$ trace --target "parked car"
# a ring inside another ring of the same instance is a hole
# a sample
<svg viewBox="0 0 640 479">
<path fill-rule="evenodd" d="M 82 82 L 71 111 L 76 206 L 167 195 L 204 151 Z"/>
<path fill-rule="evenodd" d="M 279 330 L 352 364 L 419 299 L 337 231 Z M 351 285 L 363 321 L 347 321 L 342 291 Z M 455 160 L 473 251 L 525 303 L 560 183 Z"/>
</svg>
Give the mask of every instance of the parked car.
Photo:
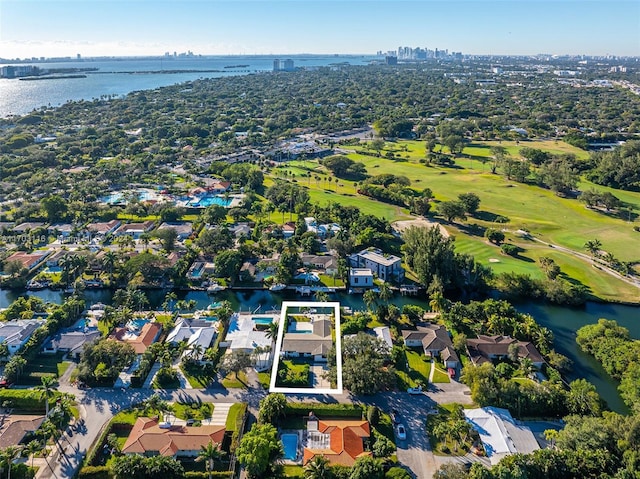
<svg viewBox="0 0 640 479">
<path fill-rule="evenodd" d="M 448 373 L 451 379 L 454 379 L 456 374 L 456 370 L 453 368 L 448 368 Z"/>
<path fill-rule="evenodd" d="M 0 388 L 8 388 L 13 384 L 5 378 L 4 377 L 0 378 Z"/>
<path fill-rule="evenodd" d="M 396 428 L 396 434 L 398 439 L 401 440 L 406 440 L 407 436 L 406 435 L 406 430 L 403 424 L 398 424 Z"/>
<path fill-rule="evenodd" d="M 418 395 L 423 393 L 423 390 L 422 386 L 417 386 L 419 387 L 410 388 L 406 389 L 409 394 Z"/>
</svg>

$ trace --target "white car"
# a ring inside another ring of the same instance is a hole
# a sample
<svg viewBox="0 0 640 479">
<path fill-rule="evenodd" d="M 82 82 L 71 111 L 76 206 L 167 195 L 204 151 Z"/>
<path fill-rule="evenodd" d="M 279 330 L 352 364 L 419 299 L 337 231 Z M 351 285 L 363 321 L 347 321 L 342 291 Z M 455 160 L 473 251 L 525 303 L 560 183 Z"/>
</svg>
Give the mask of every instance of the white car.
<svg viewBox="0 0 640 479">
<path fill-rule="evenodd" d="M 396 428 L 396 434 L 398 439 L 401 440 L 406 440 L 406 430 L 403 424 L 398 424 Z"/>
<path fill-rule="evenodd" d="M 409 394 L 418 395 L 423 393 L 422 385 L 417 387 L 411 388 L 406 389 Z"/>
</svg>

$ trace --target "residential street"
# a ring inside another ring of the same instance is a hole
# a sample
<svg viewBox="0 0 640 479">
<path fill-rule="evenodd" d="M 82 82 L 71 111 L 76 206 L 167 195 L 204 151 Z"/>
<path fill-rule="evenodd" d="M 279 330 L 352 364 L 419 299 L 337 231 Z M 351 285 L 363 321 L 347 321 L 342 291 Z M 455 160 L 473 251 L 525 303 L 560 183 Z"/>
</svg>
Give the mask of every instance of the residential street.
<svg viewBox="0 0 640 479">
<path fill-rule="evenodd" d="M 60 453 L 56 450 L 52 451 L 48 459 L 53 470 L 45 465 L 38 470 L 37 479 L 70 479 L 79 467 L 83 458 L 110 419 L 118 412 L 146 399 L 157 391 L 163 399 L 170 401 L 182 401 L 193 399 L 215 403 L 247 402 L 249 406 L 249 412 L 256 416 L 260 400 L 268 393 L 260 387 L 252 387 L 246 390 L 217 387 L 204 390 L 188 389 L 166 391 L 147 389 L 124 389 L 96 388 L 81 390 L 69 385 L 61 385 L 60 391 L 74 394 L 78 402 L 81 417 L 78 428 L 69 428 L 59 442 L 65 453 Z M 405 392 L 394 392 L 382 393 L 371 396 L 354 398 L 349 393 L 338 395 L 287 395 L 288 399 L 294 401 L 316 401 L 328 403 L 338 403 L 353 402 L 376 405 L 385 411 L 398 410 L 407 430 L 407 440 L 398 442 L 398 458 L 401 464 L 408 468 L 416 479 L 430 479 L 435 471 L 436 462 L 430 450 L 425 428 L 427 412 L 438 403 L 456 402 L 465 403 L 471 402 L 467 387 L 456 382 L 434 385 L 423 395 L 410 396 Z"/>
</svg>

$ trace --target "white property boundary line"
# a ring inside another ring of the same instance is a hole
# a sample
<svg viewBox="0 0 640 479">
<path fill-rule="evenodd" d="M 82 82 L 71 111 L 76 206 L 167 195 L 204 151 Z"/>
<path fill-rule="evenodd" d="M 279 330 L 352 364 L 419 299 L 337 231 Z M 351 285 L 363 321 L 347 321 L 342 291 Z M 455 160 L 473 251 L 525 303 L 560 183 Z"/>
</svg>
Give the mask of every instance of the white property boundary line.
<svg viewBox="0 0 640 479">
<path fill-rule="evenodd" d="M 276 343 L 275 360 L 272 366 L 269 391 L 271 393 L 308 394 L 343 394 L 341 338 L 340 302 L 310 302 L 287 301 L 282 303 L 280 319 Z M 291 307 L 328 308 L 333 308 L 335 320 L 335 338 L 337 381 L 337 386 L 335 389 L 331 388 L 321 388 L 315 389 L 311 387 L 307 388 L 296 388 L 276 387 L 277 373 L 281 355 L 281 351 L 284 333 L 284 328 L 287 311 Z"/>
</svg>

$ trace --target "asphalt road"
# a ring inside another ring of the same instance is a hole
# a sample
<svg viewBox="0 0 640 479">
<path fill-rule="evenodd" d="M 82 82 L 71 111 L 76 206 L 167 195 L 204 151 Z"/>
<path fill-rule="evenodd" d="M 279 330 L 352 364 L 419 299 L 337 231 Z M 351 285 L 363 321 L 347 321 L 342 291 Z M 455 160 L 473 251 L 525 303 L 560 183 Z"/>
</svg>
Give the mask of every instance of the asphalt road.
<svg viewBox="0 0 640 479">
<path fill-rule="evenodd" d="M 220 387 L 203 390 L 164 390 L 95 388 L 83 390 L 67 385 L 61 385 L 60 391 L 74 394 L 79 405 L 81 419 L 77 425 L 68 429 L 60 440 L 60 449 L 54 448 L 48 459 L 50 467 L 41 467 L 36 477 L 40 479 L 71 479 L 80 466 L 84 457 L 110 419 L 118 412 L 145 400 L 157 392 L 164 400 L 173 401 L 201 400 L 205 402 L 247 402 L 252 415 L 256 415 L 260 400 L 268 393 L 259 386 L 245 390 L 235 389 L 230 390 Z M 348 393 L 339 395 L 289 395 L 288 399 L 294 401 L 316 401 L 328 403 L 340 403 L 353 402 L 376 405 L 385 411 L 398 410 L 407 429 L 407 441 L 398 441 L 398 459 L 417 479 L 430 479 L 435 471 L 435 464 L 425 432 L 426 414 L 436 403 L 458 402 L 465 403 L 471 402 L 466 386 L 456 383 L 431 385 L 424 395 L 410 396 L 405 392 L 389 392 L 363 397 L 355 397 Z"/>
</svg>

